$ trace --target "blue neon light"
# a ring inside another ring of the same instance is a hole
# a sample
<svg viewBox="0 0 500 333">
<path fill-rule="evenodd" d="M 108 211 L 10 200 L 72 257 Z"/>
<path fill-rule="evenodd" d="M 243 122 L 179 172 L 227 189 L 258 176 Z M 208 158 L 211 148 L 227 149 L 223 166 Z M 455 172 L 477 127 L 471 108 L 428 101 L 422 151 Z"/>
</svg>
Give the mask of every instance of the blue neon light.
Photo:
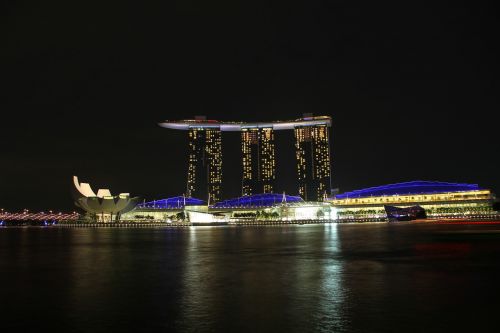
<svg viewBox="0 0 500 333">
<path fill-rule="evenodd" d="M 258 194 L 247 196 L 226 200 L 219 202 L 212 206 L 214 208 L 221 208 L 244 207 L 268 207 L 285 202 L 288 203 L 304 201 L 300 196 L 293 196 L 285 195 L 284 199 L 282 194 L 266 193 L 268 194 Z"/>
<path fill-rule="evenodd" d="M 147 202 L 137 205 L 137 208 L 165 209 L 181 209 L 185 206 L 200 205 L 205 205 L 206 203 L 202 200 L 194 198 L 190 198 L 181 196 L 176 196 L 178 197 L 173 197 L 165 199 L 158 200 Z"/>
<path fill-rule="evenodd" d="M 406 182 L 362 189 L 343 193 L 335 196 L 336 199 L 359 198 L 374 196 L 394 195 L 421 194 L 441 193 L 450 192 L 458 192 L 480 190 L 479 184 L 452 183 L 432 181 L 412 181 L 410 182 Z"/>
</svg>

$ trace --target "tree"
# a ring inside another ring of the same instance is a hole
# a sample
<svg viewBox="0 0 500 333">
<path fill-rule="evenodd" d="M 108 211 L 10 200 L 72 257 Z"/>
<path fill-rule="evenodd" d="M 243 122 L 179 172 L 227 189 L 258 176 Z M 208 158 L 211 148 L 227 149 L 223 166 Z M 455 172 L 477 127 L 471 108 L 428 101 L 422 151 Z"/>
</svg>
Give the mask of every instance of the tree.
<svg viewBox="0 0 500 333">
<path fill-rule="evenodd" d="M 184 221 L 186 219 L 186 215 L 184 211 L 182 211 L 176 214 L 176 219 L 180 221 Z"/>
<path fill-rule="evenodd" d="M 86 212 L 83 218 L 84 221 L 87 222 L 96 222 L 97 220 L 97 215 L 95 213 L 87 212 Z"/>
</svg>

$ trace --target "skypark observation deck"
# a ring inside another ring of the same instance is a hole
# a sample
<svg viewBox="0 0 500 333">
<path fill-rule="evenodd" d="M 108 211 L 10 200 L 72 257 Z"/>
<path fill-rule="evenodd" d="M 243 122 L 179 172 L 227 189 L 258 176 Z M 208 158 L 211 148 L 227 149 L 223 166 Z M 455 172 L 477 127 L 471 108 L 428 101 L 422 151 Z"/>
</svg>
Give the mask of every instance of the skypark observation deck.
<svg viewBox="0 0 500 333">
<path fill-rule="evenodd" d="M 255 128 L 271 128 L 274 130 L 292 130 L 297 127 L 318 126 L 325 125 L 331 128 L 331 118 L 327 116 L 322 116 L 318 117 L 309 117 L 288 121 L 258 122 L 222 122 L 215 120 L 194 120 L 166 121 L 159 123 L 160 126 L 165 128 L 179 130 L 188 130 L 192 128 L 212 129 L 216 129 L 227 132 L 236 132 L 244 130 L 242 129 Z"/>
</svg>

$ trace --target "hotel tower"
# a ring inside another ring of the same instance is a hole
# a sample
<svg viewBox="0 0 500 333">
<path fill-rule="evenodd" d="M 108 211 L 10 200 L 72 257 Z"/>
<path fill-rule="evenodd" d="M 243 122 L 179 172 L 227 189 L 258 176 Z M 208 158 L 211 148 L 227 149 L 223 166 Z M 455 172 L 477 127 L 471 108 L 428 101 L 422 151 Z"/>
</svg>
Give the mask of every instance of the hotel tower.
<svg viewBox="0 0 500 333">
<path fill-rule="evenodd" d="M 202 199 L 211 204 L 220 201 L 222 177 L 222 149 L 221 132 L 219 128 L 215 127 L 214 128 L 193 126 L 188 129 L 189 147 L 187 184 L 186 196 L 190 197 Z"/>
<path fill-rule="evenodd" d="M 297 126 L 294 131 L 295 133 L 295 140 L 299 193 L 304 200 L 309 201 L 323 201 L 330 196 L 331 190 L 331 173 L 330 158 L 329 135 L 329 130 L 326 124 L 310 126 Z"/>
<path fill-rule="evenodd" d="M 275 156 L 274 133 L 273 128 L 259 128 L 254 127 L 250 128 L 242 128 L 241 132 L 242 142 L 242 164 L 243 168 L 242 183 L 242 196 L 264 193 L 273 193 L 275 176 Z"/>
<path fill-rule="evenodd" d="M 187 187 L 186 196 L 206 200 L 210 205 L 220 201 L 222 186 L 222 132 L 228 131 L 235 132 L 241 132 L 242 168 L 241 192 L 243 196 L 265 193 L 271 193 L 275 192 L 276 166 L 274 133 L 278 130 L 293 130 L 295 134 L 295 141 L 297 180 L 297 191 L 305 201 L 322 201 L 331 194 L 331 177 L 329 137 L 329 127 L 331 127 L 331 118 L 327 116 L 315 117 L 306 114 L 303 118 L 290 121 L 260 122 L 221 122 L 213 120 L 208 120 L 204 117 L 196 117 L 195 120 L 167 121 L 158 124 L 164 128 L 188 131 L 189 143 L 189 153 Z"/>
</svg>

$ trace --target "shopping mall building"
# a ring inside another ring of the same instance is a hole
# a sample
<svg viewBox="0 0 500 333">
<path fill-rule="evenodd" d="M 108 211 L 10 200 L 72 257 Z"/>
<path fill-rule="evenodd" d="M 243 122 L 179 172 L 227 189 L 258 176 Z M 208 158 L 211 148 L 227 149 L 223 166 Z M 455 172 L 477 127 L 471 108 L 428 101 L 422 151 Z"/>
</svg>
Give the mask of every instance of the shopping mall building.
<svg viewBox="0 0 500 333">
<path fill-rule="evenodd" d="M 182 196 L 142 203 L 138 205 L 136 209 L 123 215 L 123 220 L 146 221 L 182 222 L 199 223 L 224 222 L 244 223 L 251 221 L 287 222 L 296 221 L 334 221 L 336 217 L 335 210 L 329 202 L 306 202 L 301 197 L 282 194 L 265 193 L 245 196 L 221 201 L 209 206 L 203 201 L 198 199 L 183 197 Z"/>
<path fill-rule="evenodd" d="M 490 190 L 481 188 L 475 184 L 463 184 L 429 181 L 414 181 L 368 188 L 339 194 L 323 202 L 315 202 L 305 201 L 299 196 L 269 193 L 244 196 L 207 205 L 205 201 L 181 196 L 139 204 L 134 210 L 122 215 L 124 220 L 198 223 L 224 222 L 231 223 L 243 223 L 251 221 L 288 222 L 298 221 L 341 222 L 387 221 L 387 207 L 398 208 L 410 208 L 417 207 L 424 210 L 427 218 L 459 218 L 486 219 L 499 216 L 493 207 L 495 196 Z"/>
<path fill-rule="evenodd" d="M 419 206 L 424 209 L 428 218 L 475 218 L 488 217 L 496 214 L 493 205 L 495 201 L 495 196 L 490 190 L 481 188 L 476 184 L 453 183 L 430 181 L 414 181 L 367 188 L 339 194 L 328 200 L 336 210 L 337 222 L 343 222 L 361 220 L 386 220 L 386 206 L 403 207 Z"/>
</svg>

